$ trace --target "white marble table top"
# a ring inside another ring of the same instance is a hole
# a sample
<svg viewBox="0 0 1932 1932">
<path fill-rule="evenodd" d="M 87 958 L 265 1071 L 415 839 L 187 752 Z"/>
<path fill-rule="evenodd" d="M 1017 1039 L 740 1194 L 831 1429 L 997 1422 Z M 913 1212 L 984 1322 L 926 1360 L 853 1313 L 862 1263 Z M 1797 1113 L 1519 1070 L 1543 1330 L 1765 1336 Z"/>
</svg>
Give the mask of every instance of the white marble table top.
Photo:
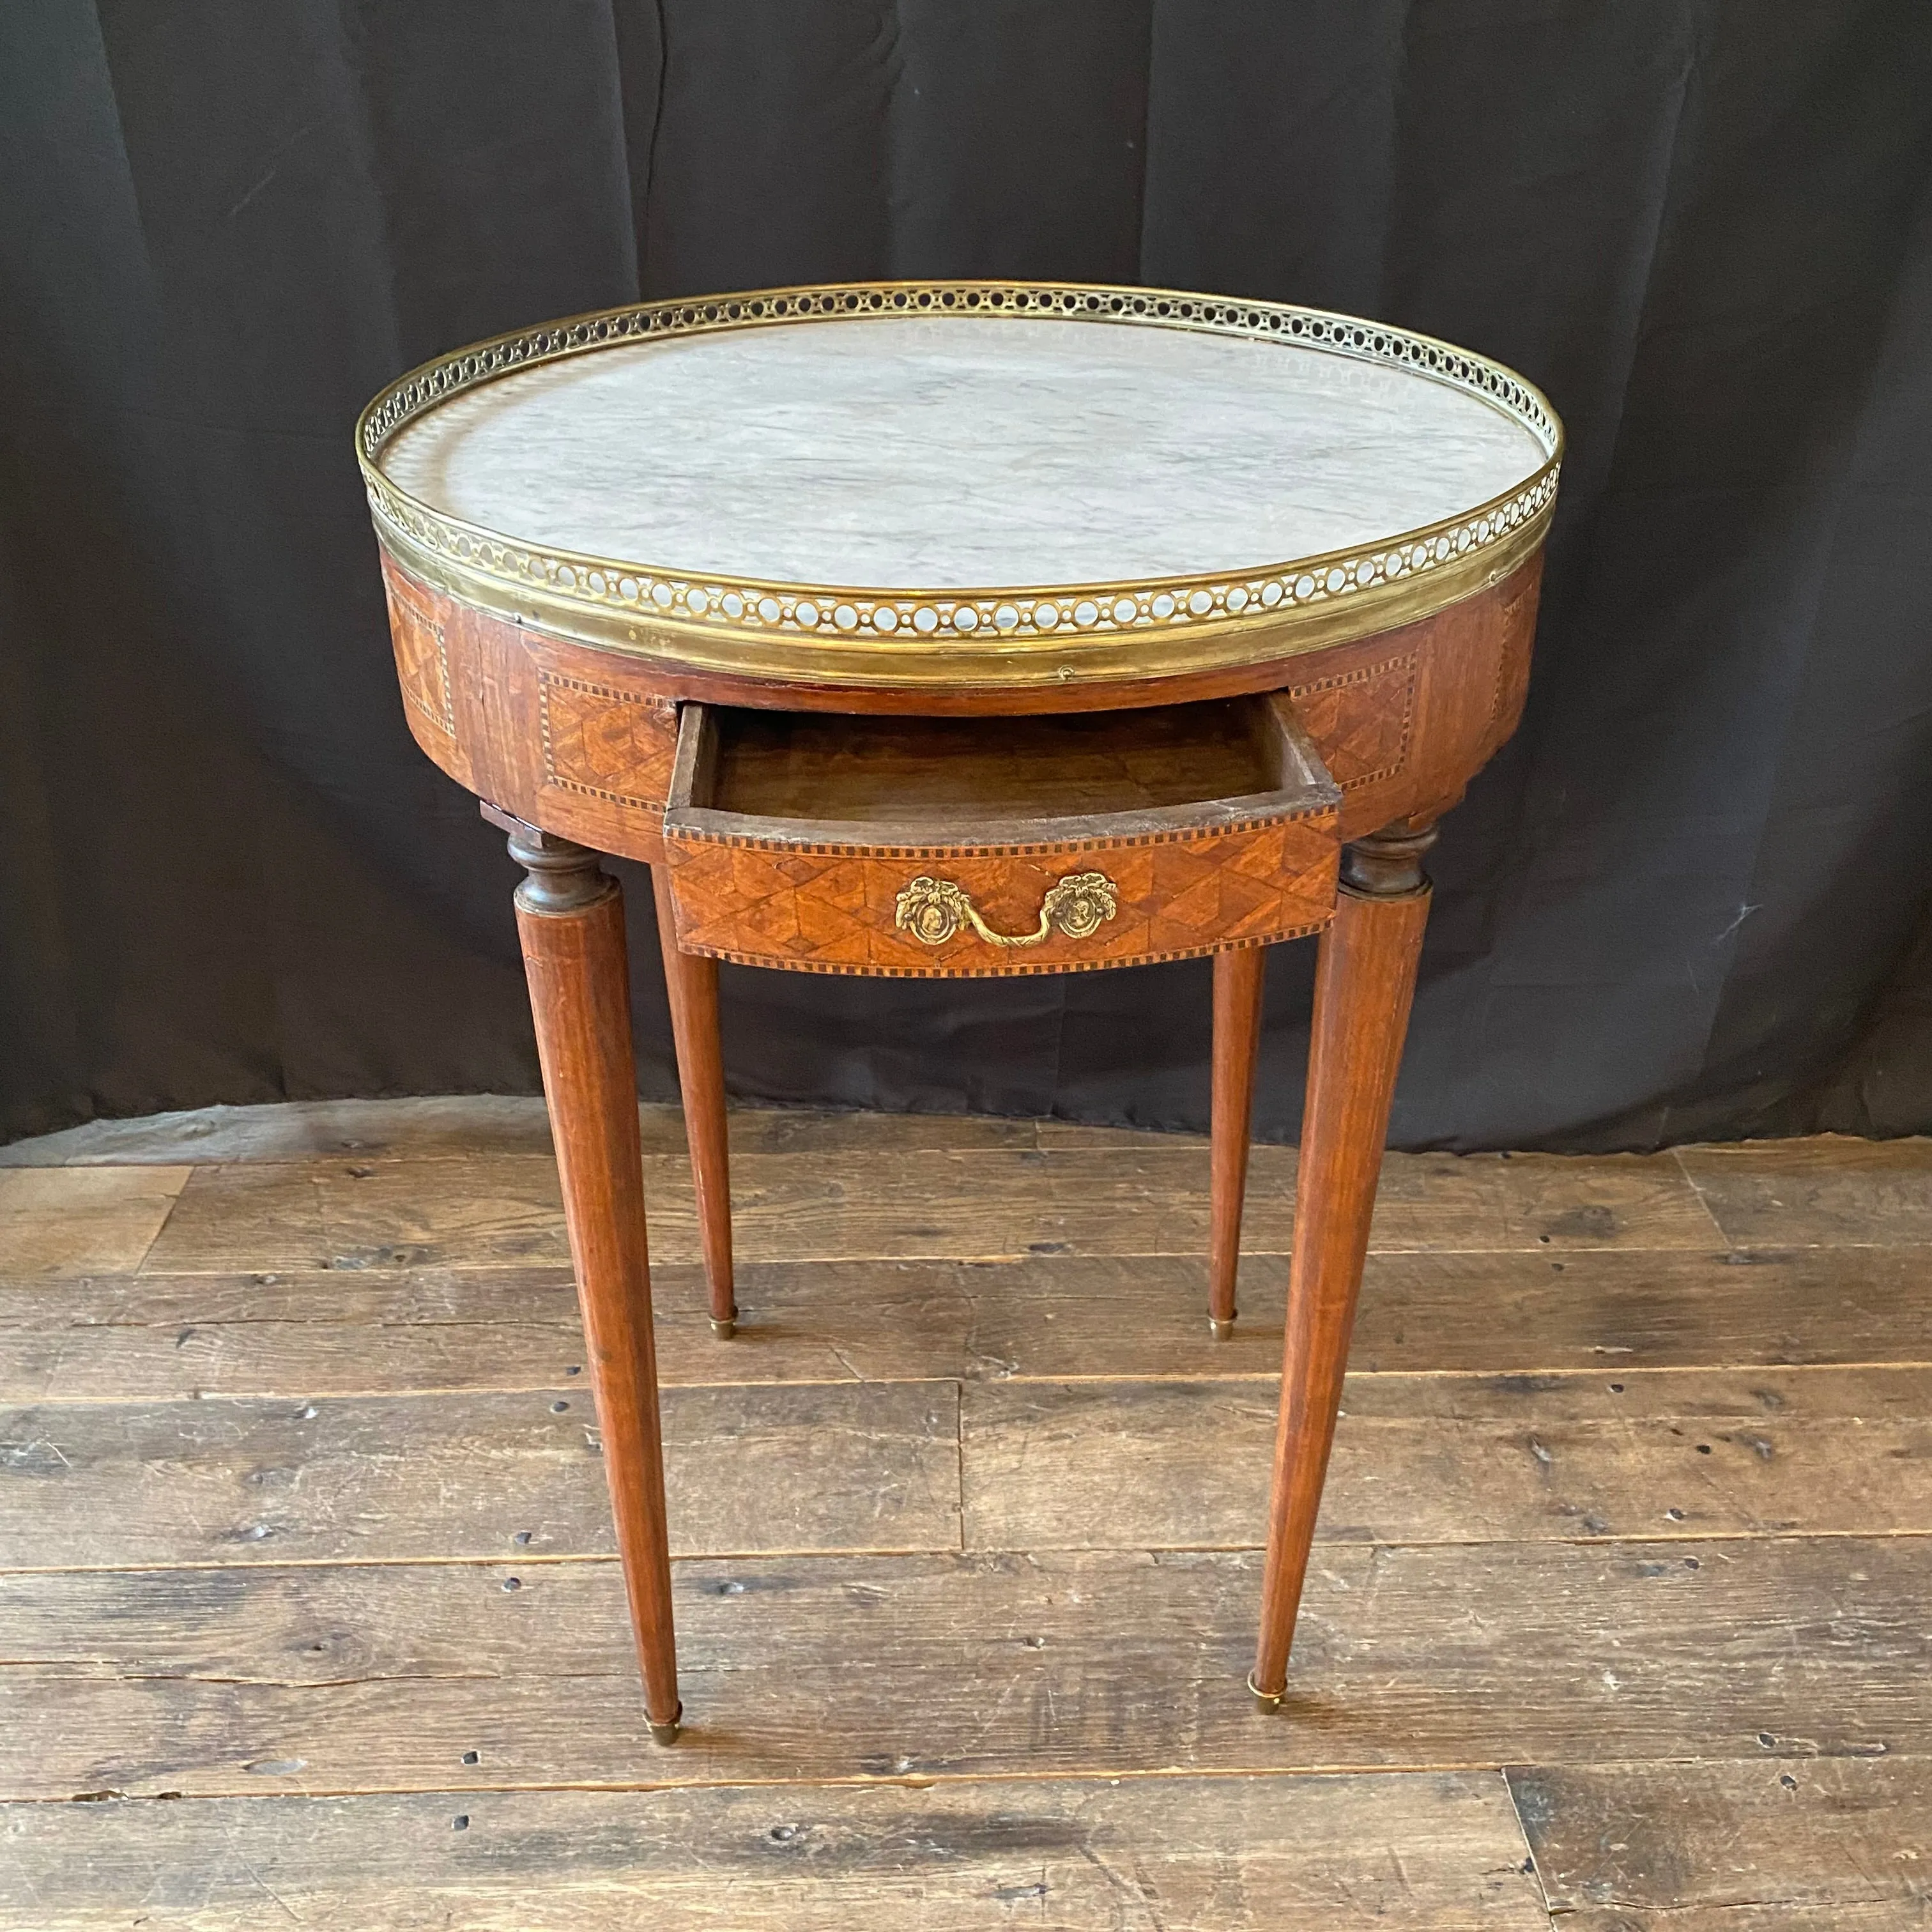
<svg viewBox="0 0 1932 1932">
<path fill-rule="evenodd" d="M 400 429 L 376 458 L 389 482 L 430 508 L 518 542 L 673 570 L 796 584 L 946 590 L 1079 584 L 1255 568 L 1385 541 L 1469 512 L 1532 477 L 1550 453 L 1523 422 L 1480 397 L 1422 374 L 1296 343 L 1066 320 L 889 316 L 781 325 L 627 344 L 514 372 L 443 400 Z"/>
</svg>

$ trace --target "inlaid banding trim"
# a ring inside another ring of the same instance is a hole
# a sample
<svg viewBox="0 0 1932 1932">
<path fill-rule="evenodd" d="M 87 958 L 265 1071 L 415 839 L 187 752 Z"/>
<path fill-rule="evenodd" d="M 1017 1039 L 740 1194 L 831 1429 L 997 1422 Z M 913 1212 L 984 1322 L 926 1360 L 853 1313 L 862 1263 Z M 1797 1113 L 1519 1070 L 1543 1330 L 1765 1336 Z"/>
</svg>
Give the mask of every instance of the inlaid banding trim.
<svg viewBox="0 0 1932 1932">
<path fill-rule="evenodd" d="M 544 782 L 556 788 L 614 803 L 652 810 L 663 809 L 675 751 L 676 706 L 670 700 L 539 670 L 538 680 L 540 743 Z M 656 791 L 627 790 L 595 782 L 618 775 L 596 767 L 591 758 L 586 716 L 573 718 L 570 727 L 578 736 L 581 759 L 572 770 L 560 764 L 560 732 L 553 711 L 553 691 L 604 700 L 611 713 L 623 719 L 630 731 L 632 758 L 624 770 L 634 774 L 652 765 L 661 766 L 662 778 Z M 634 733 L 639 722 L 662 733 L 662 742 L 639 746 Z"/>
<path fill-rule="evenodd" d="M 401 588 L 394 572 L 385 572 L 385 584 L 392 611 L 392 632 L 398 661 L 399 688 L 406 703 L 442 734 L 454 738 L 455 724 L 445 626 L 433 612 L 422 607 Z M 425 637 L 434 644 L 434 662 L 422 648 Z"/>
<path fill-rule="evenodd" d="M 1501 635 L 1488 721 L 1489 728 L 1493 729 L 1500 720 L 1516 674 L 1523 668 L 1518 658 L 1527 658 L 1526 642 L 1517 616 L 1526 601 L 1538 593 L 1540 584 L 1534 578 L 1518 586 L 1502 607 L 1500 618 Z"/>
<path fill-rule="evenodd" d="M 1246 950 L 1310 936 L 1323 931 L 1331 921 L 1325 918 L 1258 936 L 1174 950 L 1154 950 L 1102 958 L 976 965 L 950 964 L 928 968 L 836 962 L 713 947 L 679 938 L 681 950 L 728 962 L 788 970 L 856 976 L 934 978 L 988 977 L 1093 971 L 1203 957 L 1223 952 Z"/>
<path fill-rule="evenodd" d="M 1394 749 L 1373 767 L 1335 779 L 1339 789 L 1345 794 L 1398 776 L 1407 764 L 1412 729 L 1420 654 L 1412 650 L 1373 664 L 1289 688 L 1287 694 L 1292 704 L 1335 692 L 1368 688 L 1382 680 L 1402 675 L 1402 709 L 1395 720 L 1397 739 Z M 1331 763 L 1346 756 L 1348 748 L 1340 715 L 1334 728 L 1321 731 L 1304 716 L 1302 722 L 1322 750 L 1324 761 Z M 1356 724 L 1380 730 L 1387 728 L 1390 709 L 1378 698 Z"/>
<path fill-rule="evenodd" d="M 945 861 L 964 859 L 1042 856 L 1207 842 L 1286 825 L 1336 818 L 1334 805 L 1316 805 L 1288 812 L 1276 812 L 1248 819 L 1145 833 L 999 844 L 898 845 L 771 839 L 694 829 L 682 820 L 668 828 L 668 837 L 675 845 L 711 845 L 802 856 Z"/>
</svg>

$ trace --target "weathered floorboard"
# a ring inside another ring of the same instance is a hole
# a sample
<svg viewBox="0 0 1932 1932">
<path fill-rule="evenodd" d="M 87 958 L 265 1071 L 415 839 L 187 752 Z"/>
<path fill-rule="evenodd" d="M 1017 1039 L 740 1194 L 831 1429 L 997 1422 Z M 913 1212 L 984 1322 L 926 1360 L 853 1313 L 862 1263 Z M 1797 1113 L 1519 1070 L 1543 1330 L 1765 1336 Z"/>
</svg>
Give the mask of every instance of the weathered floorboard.
<svg viewBox="0 0 1932 1932">
<path fill-rule="evenodd" d="M 150 1795 L 926 1777 L 1591 1764 L 1624 1759 L 1932 1753 L 1932 1712 L 1922 1689 L 1932 1657 L 1932 1567 L 1918 1539 L 1522 1545 L 1332 1547 L 1316 1553 L 1283 1709 L 1264 1716 L 1245 1692 L 1259 1580 L 1252 1554 L 1054 1553 L 764 1558 L 680 1562 L 676 1580 L 687 1731 L 674 1750 L 654 1750 L 644 1732 L 618 1572 L 610 1562 L 14 1574 L 0 1577 L 10 1721 L 0 1729 L 0 1796 L 57 1798 L 106 1790 Z"/>
<path fill-rule="evenodd" d="M 0 1170 L 0 1281 L 30 1281 L 104 1272 L 131 1271 L 140 1267 L 193 1171 L 184 1165 L 79 1170 L 20 1168 Z"/>
<path fill-rule="evenodd" d="M 677 1112 L 644 1107 L 688 1732 L 668 1752 L 645 1741 L 541 1103 L 483 1099 L 308 1104 L 96 1125 L 0 1154 L 0 1795 L 26 1801 L 126 1792 L 182 1802 L 0 1805 L 0 1928 L 239 1928 L 303 1916 L 386 1928 L 815 1926 L 1544 1926 L 1606 1932 L 1863 1932 L 1925 1922 L 1932 1814 L 1932 1142 L 1762 1143 L 1612 1160 L 1390 1156 L 1287 1708 L 1264 1718 L 1244 1692 L 1295 1154 L 1257 1148 L 1235 1339 L 1205 1336 L 1205 1144 L 1055 1123 L 742 1111 L 732 1117 L 743 1326 L 729 1345 L 709 1334 Z"/>
<path fill-rule="evenodd" d="M 1543 1255 L 1423 1254 L 1370 1258 L 1351 1360 L 1358 1369 L 1527 1371 L 1562 1369 L 1932 1361 L 1932 1246 L 1888 1250 L 1571 1253 L 1558 1259 Z"/>
<path fill-rule="evenodd" d="M 1486 1376 L 1352 1375 L 1348 1382 L 1317 1535 L 1324 1542 L 1527 1542 L 1552 1538 L 1932 1534 L 1932 1426 L 1921 1370 L 1776 1369 Z M 962 1418 L 967 1548 L 1245 1548 L 1260 1540 L 1274 1444 L 1276 1385 L 1254 1382 L 1011 1382 L 968 1388 Z"/>
<path fill-rule="evenodd" d="M 1118 1255 L 1205 1252 L 1208 1206 L 1205 1150 L 1184 1147 L 1134 1150 L 966 1149 L 751 1154 L 733 1163 L 735 1246 L 746 1262 L 892 1258 L 1011 1260 L 1032 1253 Z M 158 1272 L 218 1272 L 559 1263 L 566 1258 L 555 1168 L 547 1156 L 502 1154 L 447 1162 L 371 1159 L 198 1168 L 152 1250 L 146 1265 Z M 1421 1155 L 1390 1159 L 1371 1243 L 1381 1252 L 1711 1249 L 1715 1227 L 1674 1161 L 1666 1156 L 1590 1160 Z M 1286 1254 L 1292 1232 L 1292 1149 L 1256 1148 L 1251 1172 L 1244 1246 L 1252 1254 Z M 654 1258 L 674 1262 L 698 1259 L 698 1232 L 687 1162 L 680 1156 L 645 1157 Z"/>
<path fill-rule="evenodd" d="M 1742 1246 L 1890 1246 L 1932 1241 L 1932 1138 L 1865 1142 L 1836 1136 L 1805 1139 L 1685 1148 L 1677 1157 L 1729 1240 Z"/>
<path fill-rule="evenodd" d="M 301 1922 L 400 1932 L 716 1932 L 721 1928 L 837 1932 L 866 1924 L 914 1932 L 988 1932 L 1019 1924 L 1084 1932 L 1139 1927 L 1198 1932 L 1546 1932 L 1548 1922 L 1501 1776 L 1466 1772 L 1413 1776 L 987 1782 L 928 1788 L 842 1786 L 200 1801 L 170 1804 L 16 1806 L 0 1808 L 0 1897 L 3 1924 L 45 1932 L 101 1932 L 136 1922 L 154 1932 L 258 1932 L 265 1924 Z"/>
<path fill-rule="evenodd" d="M 583 1359 L 574 1291 L 566 1268 L 550 1267 L 99 1276 L 0 1287 L 0 1401 L 160 1400 L 202 1395 L 338 1395 L 436 1389 L 551 1388 Z M 1017 1263 L 970 1264 L 938 1261 L 751 1264 L 739 1270 L 740 1334 L 727 1345 L 710 1332 L 700 1273 L 688 1264 L 653 1271 L 662 1376 L 666 1384 L 930 1377 L 1249 1376 L 1278 1372 L 1284 1263 L 1254 1256 L 1244 1272 L 1240 1322 L 1230 1342 L 1212 1343 L 1202 1318 L 1207 1275 L 1198 1257 L 1036 1257 Z M 1356 1371 L 1534 1372 L 1582 1368 L 1932 1361 L 1932 1247 L 1718 1254 L 1672 1251 L 1370 1256 L 1351 1358 Z"/>
<path fill-rule="evenodd" d="M 1932 1906 L 1932 1760 L 1817 1759 L 1767 1748 L 1756 1762 L 1510 1768 L 1510 1784 L 1535 1855 L 1539 1876 L 1565 1932 L 1882 1932 L 1926 1924 Z"/>
<path fill-rule="evenodd" d="M 0 1148 L 0 1167 L 283 1162 L 339 1156 L 421 1157 L 549 1153 L 552 1144 L 546 1106 L 539 1096 L 472 1095 L 375 1100 L 348 1100 L 209 1108 L 124 1120 L 100 1120 Z M 738 1152 L 872 1148 L 1028 1147 L 1038 1144 L 1035 1121 L 977 1115 L 904 1114 L 748 1108 L 730 1113 L 731 1145 Z M 646 1154 L 683 1153 L 686 1136 L 677 1105 L 646 1102 L 640 1106 L 640 1136 Z"/>
<path fill-rule="evenodd" d="M 550 1390 L 348 1399 L 254 1398 L 143 1405 L 50 1405 L 0 1411 L 0 1568 L 482 1558 L 608 1553 L 615 1549 L 591 1394 L 581 1379 Z M 852 1382 L 670 1390 L 663 1403 L 670 1518 L 674 1553 L 954 1549 L 959 1546 L 958 1384 L 952 1382 Z"/>
<path fill-rule="evenodd" d="M 1272 1379 L 1208 1381 L 1016 1381 L 966 1387 L 945 1381 L 686 1388 L 664 1402 L 671 1523 L 680 1553 L 953 1549 L 964 1546 L 987 1550 L 1245 1548 L 1261 1540 L 1277 1391 Z M 613 1548 L 594 1421 L 580 1381 L 546 1390 L 350 1398 L 218 1398 L 156 1404 L 44 1404 L 0 1411 L 0 1567 L 143 1567 L 176 1562 L 373 1562 L 604 1555 Z M 1932 1432 L 1921 1371 L 1824 1369 L 1499 1376 L 1355 1376 L 1349 1382 L 1318 1538 L 1323 1542 L 1521 1542 L 1560 1538 L 1932 1534 Z"/>
</svg>

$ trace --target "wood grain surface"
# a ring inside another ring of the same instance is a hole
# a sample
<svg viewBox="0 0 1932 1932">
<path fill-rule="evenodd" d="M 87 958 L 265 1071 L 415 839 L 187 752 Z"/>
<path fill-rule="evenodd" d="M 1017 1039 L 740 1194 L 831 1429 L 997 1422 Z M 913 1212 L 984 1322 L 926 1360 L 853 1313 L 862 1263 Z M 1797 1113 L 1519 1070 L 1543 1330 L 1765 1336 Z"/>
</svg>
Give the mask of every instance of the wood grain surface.
<svg viewBox="0 0 1932 1932">
<path fill-rule="evenodd" d="M 1688 1765 L 1628 1763 L 1510 1772 L 1510 1780 L 1546 1892 L 1566 1932 L 1884 1932 L 1925 1923 L 1928 1894 L 1925 1864 L 1932 1856 L 1932 1760 L 1791 1755 L 1774 1741 L 1756 1760 Z"/>
<path fill-rule="evenodd" d="M 1317 1552 L 1303 1604 L 1290 1695 L 1278 1714 L 1258 1713 L 1244 1688 L 1261 1578 L 1254 1552 L 1030 1552 L 694 1558 L 676 1566 L 674 1592 L 687 1729 L 673 1752 L 654 1751 L 645 1736 L 620 1571 L 610 1560 L 13 1571 L 0 1578 L 10 1721 L 0 1735 L 0 1797 L 65 1798 L 98 1790 L 154 1795 L 927 1778 L 1594 1764 L 1607 1759 L 1756 1759 L 1780 1738 L 1810 1755 L 1932 1755 L 1932 1718 L 1922 1687 L 1932 1657 L 1932 1568 L 1917 1537 L 1335 1547 Z"/>
<path fill-rule="evenodd" d="M 1925 1372 L 1918 1370 L 1639 1370 L 1492 1376 L 1359 1374 L 1348 1381 L 1316 1535 L 1318 1543 L 1528 1542 L 1551 1539 L 1932 1532 L 1932 1417 L 1924 1413 Z M 1277 1401 L 1271 1380 L 1014 1382 L 969 1387 L 961 1414 L 967 1548 L 1249 1548 L 1258 1542 Z"/>
<path fill-rule="evenodd" d="M 1284 1710 L 1264 1718 L 1246 1694 L 1293 1187 L 1292 1150 L 1256 1148 L 1235 1336 L 1208 1338 L 1205 1143 L 1052 1123 L 739 1113 L 740 1332 L 712 1339 L 676 1111 L 643 1109 L 687 1733 L 669 1752 L 646 1741 L 544 1118 L 528 1101 L 488 1100 L 231 1110 L 90 1129 L 0 1153 L 0 1910 L 6 1932 L 329 1922 L 384 1928 L 904 1924 L 922 1928 L 1568 1927 L 1588 1932 L 1870 1932 L 1922 1923 L 1932 1834 L 1924 1683 L 1932 1637 L 1932 1274 L 1925 1144 L 1811 1141 L 1610 1159 L 1390 1157 Z"/>
<path fill-rule="evenodd" d="M 580 1378 L 551 1390 L 436 1396 L 207 1399 L 190 1404 L 98 1404 L 0 1409 L 0 1450 L 13 1474 L 37 1477 L 34 1509 L 0 1516 L 0 1568 L 63 1565 L 118 1567 L 190 1562 L 374 1561 L 610 1553 L 614 1549 L 598 1432 L 587 1388 Z M 765 1385 L 753 1399 L 741 1389 L 693 1388 L 670 1391 L 663 1407 L 674 1553 L 855 1549 L 945 1550 L 960 1545 L 958 1384 L 951 1382 L 850 1382 Z M 731 1479 L 720 1484 L 709 1465 L 728 1452 Z M 826 1456 L 827 1442 L 847 1442 L 861 1453 Z"/>
<path fill-rule="evenodd" d="M 0 1171 L 0 1271 L 15 1280 L 138 1268 L 146 1257 L 193 1171 L 184 1166 L 151 1166 L 136 1168 L 98 1168 L 82 1171 L 25 1168 Z"/>
<path fill-rule="evenodd" d="M 1760 1143 L 1685 1149 L 1680 1157 L 1689 1177 L 1729 1240 L 1742 1245 L 1844 1246 L 1932 1240 L 1932 1140 L 1918 1138 L 1869 1144 L 1842 1137 L 1821 1136 L 1794 1144 Z"/>
<path fill-rule="evenodd" d="M 276 1921 L 384 1928 L 386 1932 L 634 1932 L 646 1908 L 652 1932 L 713 1932 L 721 1924 L 780 1932 L 844 1932 L 862 1924 L 976 1932 L 1013 1926 L 1206 1927 L 1232 1932 L 1546 1932 L 1548 1923 L 1502 1778 L 1493 1772 L 1390 1777 L 997 1780 L 930 1787 L 830 1786 L 231 1800 L 147 1808 L 137 1828 L 112 1805 L 0 1806 L 0 1838 L 15 1886 L 49 1932 L 125 1927 L 130 1896 L 154 1931 L 248 1932 Z"/>
<path fill-rule="evenodd" d="M 1177 1380 L 848 1382 L 672 1388 L 663 1412 L 674 1551 L 680 1555 L 850 1550 L 1247 1549 L 1260 1543 L 1277 1394 L 1272 1378 Z M 1368 1544 L 1839 1534 L 1932 1534 L 1932 1418 L 1924 1414 L 1922 1370 L 1809 1370 L 1355 1376 L 1348 1386 L 1316 1540 Z M 0 1451 L 16 1474 L 38 1476 L 32 1510 L 0 1519 L 0 1567 L 119 1567 L 193 1562 L 373 1561 L 608 1554 L 613 1547 L 594 1421 L 581 1380 L 518 1391 L 0 1407 Z M 708 1466 L 728 1454 L 728 1482 Z"/>
<path fill-rule="evenodd" d="M 583 1360 L 574 1288 L 566 1270 L 543 1267 L 83 1276 L 0 1286 L 0 1402 L 146 1400 L 300 1390 L 308 1396 L 559 1386 Z M 1272 1376 L 1279 1362 L 1284 1270 L 1278 1258 L 1256 1257 L 1244 1268 L 1240 1319 L 1230 1342 L 1210 1345 L 1199 1316 L 1208 1270 L 1199 1258 L 1040 1256 L 1013 1263 L 840 1261 L 756 1264 L 739 1274 L 746 1314 L 733 1348 L 721 1352 L 705 1319 L 704 1279 L 692 1264 L 653 1269 L 662 1381 L 668 1385 L 855 1378 Z M 1932 1364 L 1932 1248 L 1845 1250 L 1570 1252 L 1560 1262 L 1530 1252 L 1370 1255 L 1350 1360 L 1355 1371 L 1524 1373 L 1702 1364 Z"/>
<path fill-rule="evenodd" d="M 831 1162 L 814 1151 L 745 1154 L 734 1160 L 734 1220 L 739 1261 L 1004 1260 L 1035 1254 L 1205 1255 L 1209 1232 L 1207 1148 L 1206 1147 L 852 1148 Z M 152 1271 L 222 1273 L 568 1263 L 554 1162 L 534 1152 L 453 1158 L 439 1172 L 388 1156 L 203 1166 L 195 1172 L 142 1264 Z M 1672 1156 L 1462 1156 L 1426 1154 L 1388 1159 L 1371 1233 L 1371 1252 L 1569 1252 L 1723 1247 L 1726 1241 Z M 687 1162 L 680 1154 L 644 1156 L 654 1263 L 699 1260 L 699 1228 Z M 1258 1146 L 1252 1151 L 1244 1228 L 1248 1255 L 1286 1255 L 1293 1228 L 1294 1150 Z"/>
<path fill-rule="evenodd" d="M 123 1120 L 103 1120 L 0 1148 L 0 1167 L 280 1161 L 330 1156 L 475 1156 L 550 1152 L 553 1144 L 548 1112 L 540 1095 L 464 1095 L 395 1101 L 349 1100 L 211 1108 Z M 735 1151 L 839 1151 L 854 1148 L 1035 1147 L 1054 1124 L 1029 1120 L 937 1114 L 890 1116 L 865 1112 L 734 1108 L 727 1124 Z M 682 1153 L 686 1130 L 676 1102 L 640 1103 L 640 1146 L 646 1153 Z M 1138 1140 L 1172 1145 L 1172 1138 L 1140 1134 Z"/>
</svg>

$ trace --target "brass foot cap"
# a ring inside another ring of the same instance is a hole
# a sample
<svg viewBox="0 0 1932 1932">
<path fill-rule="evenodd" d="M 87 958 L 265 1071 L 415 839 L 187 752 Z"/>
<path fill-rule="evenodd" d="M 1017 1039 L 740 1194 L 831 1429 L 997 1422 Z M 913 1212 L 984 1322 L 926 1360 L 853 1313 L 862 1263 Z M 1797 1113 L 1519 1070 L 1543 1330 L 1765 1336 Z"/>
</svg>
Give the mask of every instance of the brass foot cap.
<svg viewBox="0 0 1932 1932">
<path fill-rule="evenodd" d="M 680 1703 L 676 1716 L 667 1724 L 649 1720 L 649 1727 L 653 1742 L 659 1746 L 668 1747 L 676 1742 L 680 1734 L 682 1708 Z"/>
<path fill-rule="evenodd" d="M 722 1340 L 730 1340 L 734 1336 L 736 1328 L 736 1312 L 734 1309 L 732 1316 L 722 1319 L 712 1317 L 710 1324 L 714 1336 Z"/>
<path fill-rule="evenodd" d="M 1270 1694 L 1259 1690 L 1251 1671 L 1246 1680 L 1247 1687 L 1259 1708 L 1264 1712 L 1273 1712 L 1279 1710 L 1285 1696 L 1285 1690 Z"/>
<path fill-rule="evenodd" d="M 1234 1317 L 1232 1316 L 1225 1321 L 1210 1316 L 1208 1320 L 1212 1337 L 1217 1341 L 1225 1341 L 1232 1339 L 1234 1327 Z"/>
</svg>

